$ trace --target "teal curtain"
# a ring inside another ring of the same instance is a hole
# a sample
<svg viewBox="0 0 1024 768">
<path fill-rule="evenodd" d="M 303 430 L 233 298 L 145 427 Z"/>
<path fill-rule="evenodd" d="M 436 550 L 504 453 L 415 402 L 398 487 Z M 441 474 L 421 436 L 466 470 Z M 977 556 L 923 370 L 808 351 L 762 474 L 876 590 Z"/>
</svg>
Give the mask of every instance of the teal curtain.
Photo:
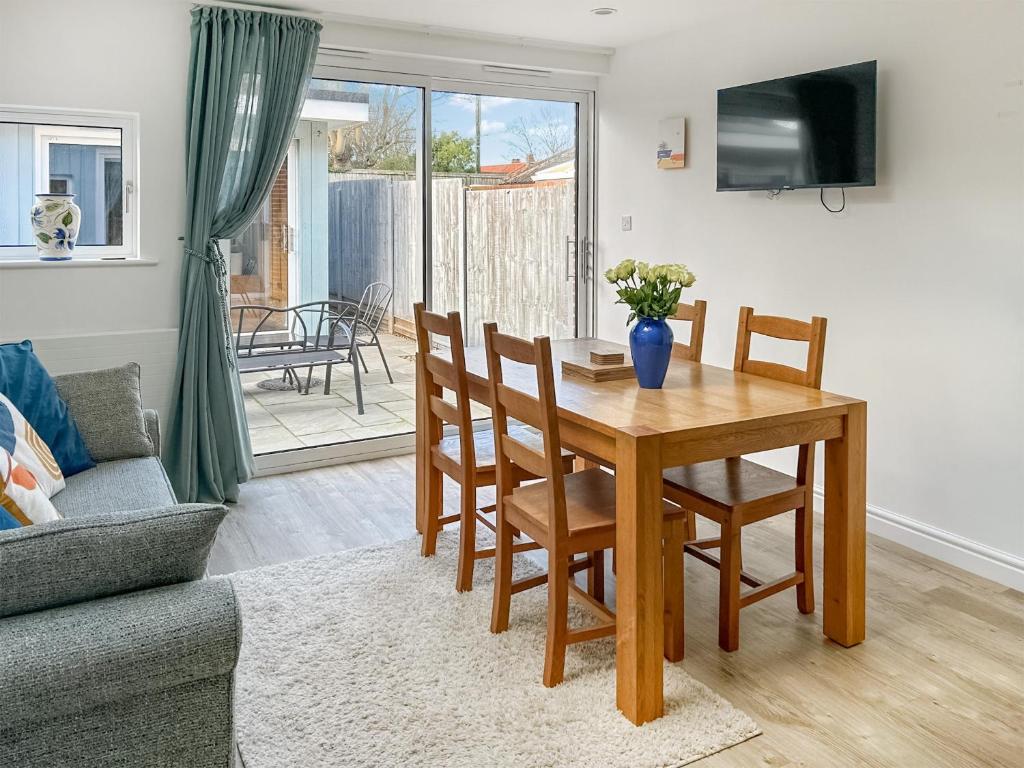
<svg viewBox="0 0 1024 768">
<path fill-rule="evenodd" d="M 163 459 L 179 501 L 235 501 L 239 486 L 253 475 L 253 461 L 228 317 L 227 265 L 216 241 L 238 235 L 254 219 L 268 195 L 295 130 L 316 55 L 321 25 L 312 19 L 216 7 L 199 7 L 192 11 L 191 52 L 188 86 L 185 246 L 181 277 L 181 314 L 173 407 Z"/>
</svg>

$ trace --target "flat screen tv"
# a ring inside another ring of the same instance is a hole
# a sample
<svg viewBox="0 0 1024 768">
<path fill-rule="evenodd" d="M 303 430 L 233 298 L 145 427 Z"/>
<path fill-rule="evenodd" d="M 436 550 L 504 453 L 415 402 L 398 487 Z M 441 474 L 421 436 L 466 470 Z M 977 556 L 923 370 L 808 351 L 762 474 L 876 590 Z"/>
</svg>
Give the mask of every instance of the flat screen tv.
<svg viewBox="0 0 1024 768">
<path fill-rule="evenodd" d="M 856 64 L 718 90 L 717 152 L 717 190 L 775 190 L 807 188 L 874 186 L 876 170 L 876 95 L 877 61 Z"/>
</svg>

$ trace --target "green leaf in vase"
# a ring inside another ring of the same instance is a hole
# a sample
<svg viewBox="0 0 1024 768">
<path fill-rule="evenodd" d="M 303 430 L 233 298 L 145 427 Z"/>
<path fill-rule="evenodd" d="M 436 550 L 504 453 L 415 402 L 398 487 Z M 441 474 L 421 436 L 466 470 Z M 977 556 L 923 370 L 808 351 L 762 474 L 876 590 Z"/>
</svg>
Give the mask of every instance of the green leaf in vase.
<svg viewBox="0 0 1024 768">
<path fill-rule="evenodd" d="M 46 244 L 50 242 L 51 236 L 44 232 L 37 233 L 37 237 L 42 243 Z"/>
<path fill-rule="evenodd" d="M 72 224 L 73 220 L 73 215 L 69 209 L 61 219 L 63 225 L 68 228 Z"/>
</svg>

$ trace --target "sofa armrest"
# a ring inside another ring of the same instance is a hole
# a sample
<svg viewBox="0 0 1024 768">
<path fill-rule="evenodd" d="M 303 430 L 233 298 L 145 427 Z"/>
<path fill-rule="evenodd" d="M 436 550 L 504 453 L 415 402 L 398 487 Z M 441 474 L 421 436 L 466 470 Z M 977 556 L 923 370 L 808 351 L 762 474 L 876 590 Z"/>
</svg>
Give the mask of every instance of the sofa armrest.
<svg viewBox="0 0 1024 768">
<path fill-rule="evenodd" d="M 232 673 L 237 662 L 241 638 L 241 620 L 231 580 L 220 578 L 160 588 L 0 619 L 0 722 L 4 731 L 16 732 L 39 721 L 79 716 L 83 712 L 113 702 Z"/>
<path fill-rule="evenodd" d="M 2 532 L 0 536 L 0 617 L 28 613 L 114 595 L 200 579 L 204 574 L 207 560 L 219 526 L 227 512 L 224 506 L 203 504 L 179 504 L 161 508 L 69 518 Z"/>
<path fill-rule="evenodd" d="M 144 409 L 143 413 L 145 421 L 145 425 L 146 431 L 153 445 L 154 456 L 160 457 L 161 453 L 161 437 L 159 415 L 155 409 Z"/>
</svg>

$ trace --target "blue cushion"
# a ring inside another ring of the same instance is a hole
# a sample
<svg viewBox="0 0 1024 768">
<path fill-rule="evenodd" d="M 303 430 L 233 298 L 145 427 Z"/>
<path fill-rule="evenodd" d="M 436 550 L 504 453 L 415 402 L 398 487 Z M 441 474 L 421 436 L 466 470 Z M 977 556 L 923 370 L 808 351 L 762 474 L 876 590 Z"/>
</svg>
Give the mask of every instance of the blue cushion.
<svg viewBox="0 0 1024 768">
<path fill-rule="evenodd" d="M 34 352 L 30 340 L 18 343 L 0 344 L 0 391 L 7 396 L 50 449 L 64 476 L 68 477 L 95 466 L 65 402 L 60 398 L 53 381 Z"/>
</svg>

